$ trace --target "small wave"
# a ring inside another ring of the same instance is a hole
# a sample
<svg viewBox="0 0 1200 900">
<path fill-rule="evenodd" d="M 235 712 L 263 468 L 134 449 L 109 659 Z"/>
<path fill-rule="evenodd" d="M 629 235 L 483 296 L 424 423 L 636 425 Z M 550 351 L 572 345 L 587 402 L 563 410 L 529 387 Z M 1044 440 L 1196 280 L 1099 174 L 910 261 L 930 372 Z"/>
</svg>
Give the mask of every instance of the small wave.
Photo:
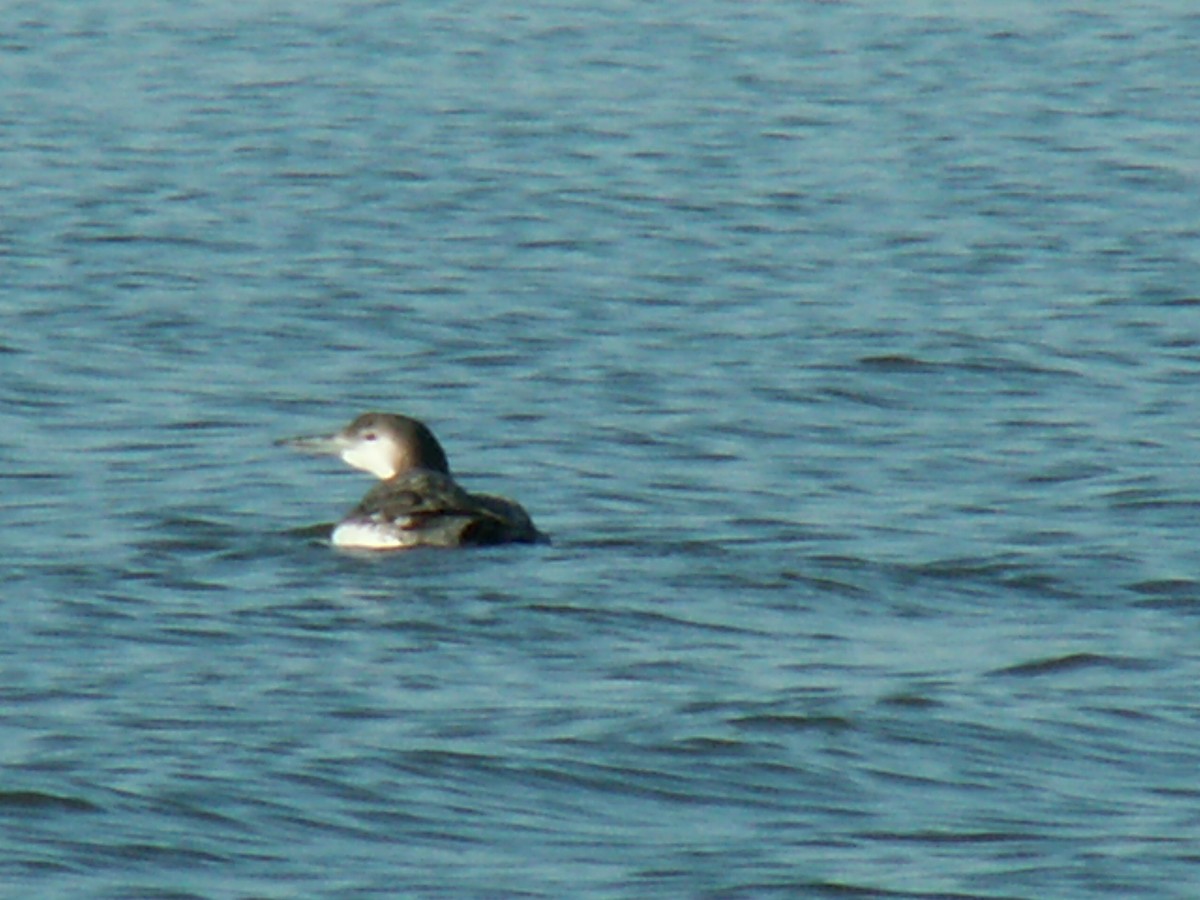
<svg viewBox="0 0 1200 900">
<path fill-rule="evenodd" d="M 1080 652 L 1057 657 L 1041 659 L 1017 664 L 994 670 L 989 674 L 1003 676 L 1036 676 L 1057 674 L 1091 668 L 1103 667 L 1124 670 L 1140 670 L 1149 667 L 1145 661 L 1127 657 L 1122 657 Z"/>
<path fill-rule="evenodd" d="M 852 728 L 854 723 L 845 717 L 833 715 L 756 714 L 732 718 L 729 723 L 742 730 L 764 732 L 792 732 L 816 730 L 823 731 L 842 731 Z"/>
<path fill-rule="evenodd" d="M 933 371 L 938 369 L 941 365 L 902 354 L 886 354 L 861 357 L 858 361 L 860 365 L 866 368 L 888 372 L 910 372 Z"/>
<path fill-rule="evenodd" d="M 50 794 L 37 791 L 0 791 L 0 813 L 9 810 L 21 812 L 37 811 L 100 812 L 102 808 L 82 798 Z"/>
<path fill-rule="evenodd" d="M 1149 598 L 1166 601 L 1177 601 L 1191 605 L 1200 599 L 1200 584 L 1190 579 L 1158 579 L 1138 582 L 1128 585 L 1128 589 Z"/>
</svg>

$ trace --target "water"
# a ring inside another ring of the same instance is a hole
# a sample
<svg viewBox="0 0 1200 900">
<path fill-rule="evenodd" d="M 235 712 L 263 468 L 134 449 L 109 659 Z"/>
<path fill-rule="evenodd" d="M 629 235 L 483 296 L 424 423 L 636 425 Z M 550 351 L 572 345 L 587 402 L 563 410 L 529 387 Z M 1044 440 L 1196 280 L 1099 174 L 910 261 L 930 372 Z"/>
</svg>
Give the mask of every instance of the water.
<svg viewBox="0 0 1200 900">
<path fill-rule="evenodd" d="M 0 514 L 5 536 L 0 669 L 0 894 L 47 897 L 1193 897 L 1200 877 L 1198 638 L 1200 235 L 1200 20 L 1186 3 L 1070 8 L 1060 4 L 606 3 L 599 4 L 14 3 L 0 32 L 0 273 Z M 369 487 L 361 476 L 272 447 L 273 439 L 335 427 L 367 408 L 407 412 L 431 423 L 466 486 L 517 496 L 553 545 L 364 558 L 335 553 L 303 530 L 340 514 Z"/>
</svg>

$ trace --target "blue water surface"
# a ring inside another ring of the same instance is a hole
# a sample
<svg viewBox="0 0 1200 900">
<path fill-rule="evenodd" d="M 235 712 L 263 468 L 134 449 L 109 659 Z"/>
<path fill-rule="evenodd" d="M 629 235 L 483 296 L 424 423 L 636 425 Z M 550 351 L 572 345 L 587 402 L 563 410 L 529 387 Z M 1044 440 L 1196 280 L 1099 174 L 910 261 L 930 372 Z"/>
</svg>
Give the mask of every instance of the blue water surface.
<svg viewBox="0 0 1200 900">
<path fill-rule="evenodd" d="M 1200 18 L 1189 4 L 546 2 L 525 4 L 104 1 L 84 4 L 15 3 L 0 25 L 0 524 L 0 895 L 16 897 L 619 897 L 1194 898 L 1200 879 L 1200 473 Z M 315 535 L 370 486 L 364 476 L 272 446 L 276 438 L 333 429 L 369 408 L 411 414 L 430 423 L 465 486 L 518 497 L 553 544 L 456 552 L 338 554 Z"/>
</svg>

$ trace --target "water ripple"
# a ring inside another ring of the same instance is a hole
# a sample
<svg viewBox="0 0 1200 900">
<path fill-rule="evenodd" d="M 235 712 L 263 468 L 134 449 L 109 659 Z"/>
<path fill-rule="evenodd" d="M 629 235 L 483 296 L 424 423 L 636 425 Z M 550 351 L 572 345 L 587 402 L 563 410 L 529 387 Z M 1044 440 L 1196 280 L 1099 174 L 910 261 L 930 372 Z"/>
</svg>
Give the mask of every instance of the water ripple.
<svg viewBox="0 0 1200 900">
<path fill-rule="evenodd" d="M 454 12 L 419 4 L 291 4 L 285 17 L 248 4 L 130 3 L 116 16 L 93 4 L 29 5 L 7 25 L 3 62 L 0 393 L 4 601 L 0 608 L 0 877 L 12 896 L 187 897 L 214 896 L 1183 897 L 1196 879 L 1196 614 L 1198 300 L 1195 169 L 1199 20 L 1163 4 L 1084 12 L 1029 2 L 928 12 L 908 5 L 551 4 Z M 368 408 L 428 419 L 469 487 L 517 496 L 555 543 L 460 553 L 344 554 L 328 546 L 328 527 L 369 485 L 337 464 L 279 454 L 272 440 L 329 428 Z"/>
</svg>

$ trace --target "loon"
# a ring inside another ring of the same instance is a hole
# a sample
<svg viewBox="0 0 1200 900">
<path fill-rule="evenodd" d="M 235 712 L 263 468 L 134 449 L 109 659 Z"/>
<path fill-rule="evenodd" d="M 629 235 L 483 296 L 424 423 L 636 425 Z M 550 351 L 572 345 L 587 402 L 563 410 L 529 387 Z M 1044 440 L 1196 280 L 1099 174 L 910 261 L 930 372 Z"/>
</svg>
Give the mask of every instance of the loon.
<svg viewBox="0 0 1200 900">
<path fill-rule="evenodd" d="M 369 472 L 382 480 L 332 530 L 331 543 L 338 548 L 381 550 L 405 549 L 423 546 L 448 547 L 540 542 L 547 540 L 517 502 L 493 495 L 467 493 L 452 477 L 444 449 L 424 422 L 402 415 L 373 412 L 362 414 L 334 435 L 285 439 L 275 443 L 305 452 L 336 455 L 355 468 Z"/>
</svg>

